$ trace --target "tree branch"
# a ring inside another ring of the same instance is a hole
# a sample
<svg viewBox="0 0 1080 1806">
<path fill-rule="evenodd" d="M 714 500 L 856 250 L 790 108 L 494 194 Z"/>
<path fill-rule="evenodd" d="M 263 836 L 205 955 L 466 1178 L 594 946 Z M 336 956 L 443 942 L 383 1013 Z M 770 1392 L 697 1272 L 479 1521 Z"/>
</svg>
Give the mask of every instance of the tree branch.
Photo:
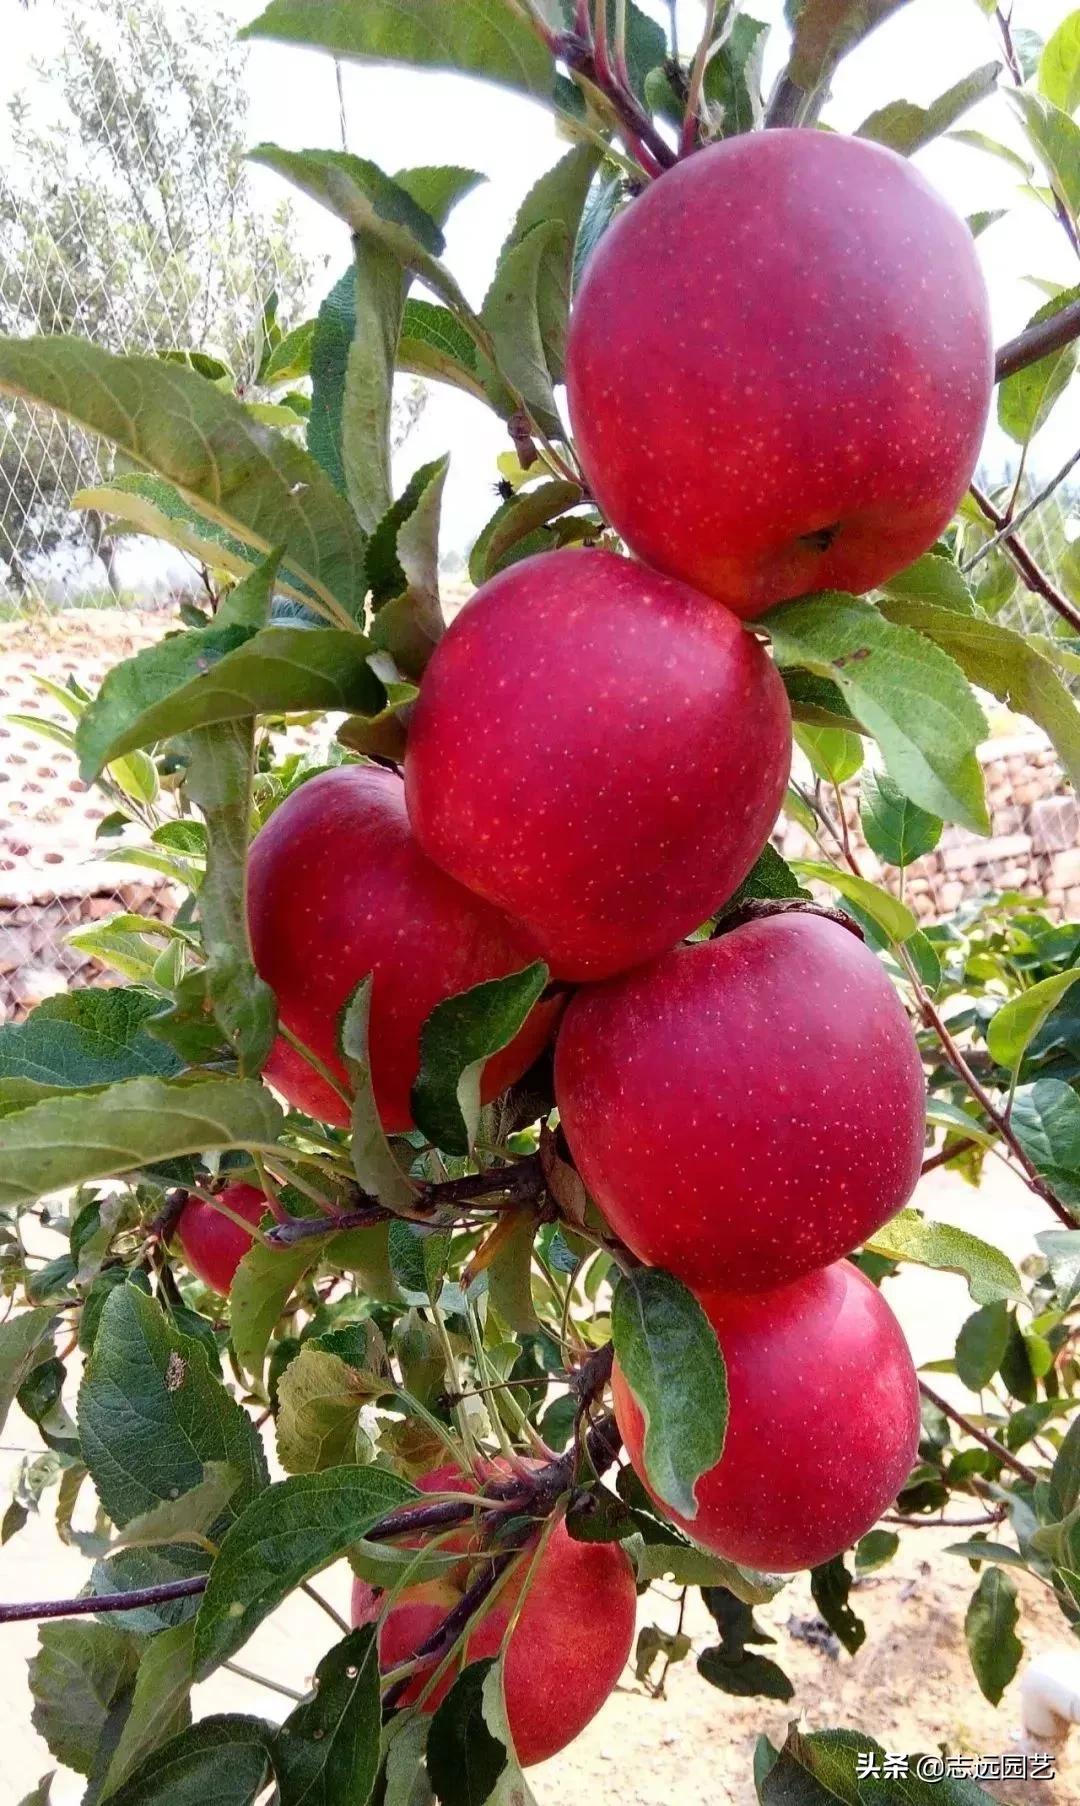
<svg viewBox="0 0 1080 1806">
<path fill-rule="evenodd" d="M 999 382 L 1055 351 L 1060 350 L 1080 336 L 1080 299 L 1070 303 L 1048 318 L 1028 328 L 997 351 L 995 362 L 995 381 Z"/>
<path fill-rule="evenodd" d="M 1016 535 L 1024 524 L 1053 494 L 1080 461 L 1079 448 L 1054 475 L 1017 514 L 1013 515 L 1012 508 L 1016 493 L 1015 489 L 1003 519 L 1005 524 L 961 565 L 961 571 L 966 575 L 1000 544 Z"/>
<path fill-rule="evenodd" d="M 205 1589 L 207 1576 L 199 1575 L 188 1578 L 122 1593 L 82 1596 L 67 1599 L 9 1604 L 0 1604 L 0 1623 L 50 1619 L 62 1617 L 126 1611 L 197 1595 Z"/>
<path fill-rule="evenodd" d="M 419 1187 L 416 1203 L 416 1216 L 430 1217 L 433 1225 L 439 1222 L 441 1213 L 450 1207 L 468 1203 L 484 1208 L 481 1200 L 499 1198 L 500 1202 L 490 1208 L 512 1208 L 536 1202 L 546 1190 L 538 1154 L 521 1156 L 510 1165 Z M 364 1201 L 355 1208 L 332 1218 L 295 1218 L 275 1226 L 265 1234 L 270 1246 L 285 1247 L 313 1237 L 371 1226 L 392 1220 L 396 1214 L 357 1188 L 356 1195 Z"/>
<path fill-rule="evenodd" d="M 630 91 L 608 75 L 606 79 L 597 64 L 592 47 L 584 38 L 573 33 L 562 33 L 556 38 L 555 53 L 571 71 L 581 74 L 602 92 L 611 105 L 623 127 L 644 146 L 662 169 L 671 168 L 677 160 L 676 153 L 654 126 L 652 121 Z"/>
<path fill-rule="evenodd" d="M 1059 591 L 1028 550 L 1012 531 L 1005 517 L 982 491 L 972 484 L 970 492 L 981 512 L 994 527 L 1001 544 L 1030 591 L 1041 596 L 1056 613 L 1069 624 L 1073 631 L 1080 633 L 1080 611 Z"/>
<path fill-rule="evenodd" d="M 1012 1469 L 1031 1485 L 1036 1484 L 1038 1477 L 1035 1472 L 999 1442 L 975 1425 L 955 1407 L 950 1404 L 921 1379 L 919 1385 L 921 1393 L 950 1419 L 1003 1463 Z"/>
</svg>

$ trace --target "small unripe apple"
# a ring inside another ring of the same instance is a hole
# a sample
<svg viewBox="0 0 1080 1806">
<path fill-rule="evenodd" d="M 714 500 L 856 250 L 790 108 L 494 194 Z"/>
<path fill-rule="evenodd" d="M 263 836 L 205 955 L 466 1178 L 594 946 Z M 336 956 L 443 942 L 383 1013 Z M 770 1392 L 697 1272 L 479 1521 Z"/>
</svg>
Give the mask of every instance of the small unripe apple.
<svg viewBox="0 0 1080 1806">
<path fill-rule="evenodd" d="M 878 1290 L 849 1262 L 840 1262 L 785 1287 L 757 1295 L 702 1294 L 700 1301 L 715 1330 L 726 1362 L 730 1412 L 723 1456 L 696 1483 L 697 1516 L 688 1520 L 664 1505 L 662 1510 L 699 1545 L 730 1560 L 765 1571 L 795 1571 L 828 1561 L 866 1533 L 898 1494 L 915 1460 L 920 1424 L 918 1381 L 900 1326 Z M 643 1457 L 644 1421 L 617 1362 L 612 1381 L 616 1418 L 634 1468 L 651 1491 Z"/>
<path fill-rule="evenodd" d="M 757 1290 L 781 1284 L 853 1251 L 905 1203 L 919 1179 L 924 1144 L 925 1096 L 920 1055 L 905 1011 L 879 959 L 842 925 L 806 912 L 753 919 L 713 940 L 674 949 L 653 963 L 574 996 L 556 1044 L 555 1087 L 563 1129 L 584 1183 L 615 1232 L 640 1259 L 667 1269 L 696 1289 Z"/>
<path fill-rule="evenodd" d="M 376 1107 L 388 1133 L 411 1129 L 410 1089 L 418 1071 L 420 1030 L 435 1006 L 461 991 L 522 969 L 540 956 L 526 930 L 449 878 L 422 853 L 409 828 L 401 778 L 383 767 L 355 764 L 324 772 L 307 781 L 281 804 L 252 842 L 248 870 L 248 911 L 255 965 L 276 993 L 281 1021 L 345 1084 L 347 1076 L 336 1051 L 339 1015 L 359 981 L 373 973 L 368 1045 Z M 328 1123 L 348 1126 L 348 1107 L 301 1055 L 279 1036 L 264 1074 L 289 1103 Z M 560 1005 L 549 1000 L 536 1006 L 517 1037 L 486 1064 L 480 1091 L 486 1103 L 527 1070 L 550 1035 Z"/>
<path fill-rule="evenodd" d="M 405 769 L 408 808 L 414 831 L 428 855 L 456 879 L 529 926 L 555 976 L 575 980 L 600 978 L 650 958 L 699 926 L 737 887 L 762 849 L 782 799 L 790 762 L 790 716 L 783 685 L 761 646 L 729 615 L 685 586 L 600 550 L 566 550 L 520 561 L 485 584 L 453 622 L 425 672 L 410 727 Z"/>
<path fill-rule="evenodd" d="M 187 1265 L 208 1286 L 222 1295 L 228 1294 L 238 1265 L 253 1243 L 253 1238 L 237 1224 L 202 1199 L 192 1196 L 184 1203 L 175 1230 Z M 250 1185 L 234 1184 L 225 1187 L 217 1194 L 223 1205 L 256 1227 L 268 1208 L 265 1194 Z"/>
<path fill-rule="evenodd" d="M 550 1535 L 534 1568 L 527 1552 L 516 1573 L 500 1589 L 466 1641 L 466 1661 L 498 1655 L 527 1578 L 529 1587 L 505 1649 L 504 1689 L 508 1723 L 520 1764 L 527 1767 L 555 1754 L 578 1736 L 613 1691 L 632 1648 L 636 1611 L 634 1569 L 621 1545 L 575 1542 L 560 1522 Z M 380 1664 L 384 1671 L 413 1658 L 419 1646 L 433 1634 L 482 1568 L 466 1561 L 441 1578 L 405 1589 L 387 1613 L 379 1635 Z M 417 1482 L 424 1492 L 476 1490 L 475 1482 L 446 1465 Z M 372 1622 L 379 1616 L 380 1598 L 366 1582 L 353 1582 L 353 1625 Z M 435 1711 L 455 1679 L 461 1663 L 454 1664 L 424 1702 L 424 1711 Z M 420 1668 L 403 1694 L 403 1704 L 414 1703 L 441 1657 Z M 468 1526 L 440 1546 L 465 1551 L 475 1546 Z M 505 1473 L 505 1464 L 494 1462 L 490 1471 Z"/>
<path fill-rule="evenodd" d="M 950 521 L 975 469 L 992 393 L 993 359 L 987 294 L 971 234 L 911 162 L 872 142 L 823 131 L 776 129 L 736 136 L 702 150 L 653 182 L 608 229 L 589 259 L 571 315 L 567 361 L 567 394 L 576 443 L 590 489 L 613 526 L 637 555 L 751 618 L 781 600 L 826 588 L 862 593 L 927 551 Z"/>
</svg>

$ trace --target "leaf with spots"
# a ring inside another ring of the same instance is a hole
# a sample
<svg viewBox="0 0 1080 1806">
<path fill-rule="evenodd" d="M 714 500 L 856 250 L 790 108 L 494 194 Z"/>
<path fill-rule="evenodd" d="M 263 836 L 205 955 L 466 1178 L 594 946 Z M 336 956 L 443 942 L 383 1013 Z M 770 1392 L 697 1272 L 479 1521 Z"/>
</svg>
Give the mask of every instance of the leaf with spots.
<svg viewBox="0 0 1080 1806">
<path fill-rule="evenodd" d="M 378 1657 L 375 1630 L 370 1625 L 353 1630 L 322 1659 L 316 1671 L 314 1696 L 297 1707 L 284 1722 L 272 1748 L 281 1806 L 363 1806 L 370 1797 L 379 1768 L 381 1724 Z"/>
<path fill-rule="evenodd" d="M 204 1349 L 174 1329 L 157 1303 L 136 1286 L 122 1284 L 108 1298 L 79 1393 L 78 1422 L 84 1457 L 106 1512 L 118 1526 L 199 1486 L 210 1463 L 228 1463 L 237 1483 L 219 1519 L 224 1524 L 246 1508 L 268 1481 L 263 1449 L 250 1419 L 211 1370 Z"/>
</svg>

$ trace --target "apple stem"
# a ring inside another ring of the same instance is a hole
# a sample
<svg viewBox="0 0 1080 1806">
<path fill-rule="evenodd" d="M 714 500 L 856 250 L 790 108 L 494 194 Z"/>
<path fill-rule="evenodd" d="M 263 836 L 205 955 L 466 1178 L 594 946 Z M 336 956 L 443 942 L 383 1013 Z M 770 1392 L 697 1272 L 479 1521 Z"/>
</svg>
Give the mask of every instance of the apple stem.
<svg viewBox="0 0 1080 1806">
<path fill-rule="evenodd" d="M 578 73 L 604 93 L 618 117 L 623 128 L 646 147 L 661 170 L 672 167 L 677 160 L 677 154 L 658 131 L 629 88 L 622 85 L 608 68 L 606 80 L 597 65 L 592 46 L 585 35 L 580 33 L 562 33 L 557 39 L 556 53 L 572 73 Z"/>
</svg>

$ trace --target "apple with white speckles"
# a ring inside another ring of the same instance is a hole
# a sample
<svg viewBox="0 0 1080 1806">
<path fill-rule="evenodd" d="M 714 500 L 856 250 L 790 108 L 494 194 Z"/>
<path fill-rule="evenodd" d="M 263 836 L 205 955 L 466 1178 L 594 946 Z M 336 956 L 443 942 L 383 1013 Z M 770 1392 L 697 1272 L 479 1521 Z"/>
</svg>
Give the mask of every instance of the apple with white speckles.
<svg viewBox="0 0 1080 1806">
<path fill-rule="evenodd" d="M 674 1273 L 695 1288 L 756 1291 L 787 1282 L 854 1250 L 907 1201 L 919 1178 L 924 1143 L 925 1095 L 920 1055 L 907 1015 L 879 959 L 845 926 L 811 913 L 791 912 L 749 921 L 711 941 L 675 949 L 649 966 L 578 994 L 569 1006 L 556 1043 L 555 1086 L 563 1129 L 581 1175 L 613 1230 L 640 1258 Z"/>
<path fill-rule="evenodd" d="M 238 1266 L 252 1245 L 253 1238 L 242 1226 L 206 1200 L 189 1195 L 177 1219 L 176 1236 L 188 1266 L 210 1288 L 223 1295 L 228 1295 Z M 233 1184 L 224 1187 L 218 1195 L 220 1203 L 252 1226 L 257 1226 L 269 1207 L 264 1193 L 249 1185 Z"/>
<path fill-rule="evenodd" d="M 411 722 L 405 766 L 407 805 L 417 839 L 431 858 L 458 880 L 528 925 L 556 977 L 579 980 L 602 978 L 652 957 L 695 929 L 734 892 L 763 848 L 783 796 L 790 763 L 790 713 L 781 680 L 762 647 L 726 610 L 711 606 L 688 587 L 605 551 L 567 549 L 520 561 L 485 584 L 451 625 L 427 668 Z"/>
<path fill-rule="evenodd" d="M 578 450 L 593 494 L 614 527 L 637 555 L 751 618 L 783 600 L 828 587 L 861 594 L 924 554 L 950 521 L 976 466 L 992 393 L 993 355 L 986 289 L 969 229 L 910 162 L 877 144 L 829 132 L 780 129 L 734 137 L 689 157 L 650 186 L 607 231 L 588 262 L 570 320 L 566 390 Z"/>
<path fill-rule="evenodd" d="M 310 778 L 281 804 L 251 843 L 248 871 L 248 913 L 256 968 L 276 992 L 280 1019 L 345 1084 L 346 1076 L 337 1051 L 338 1016 L 351 993 L 364 977 L 373 974 L 369 1035 L 373 1089 L 382 1124 L 392 1134 L 412 1128 L 410 1090 L 418 1070 L 420 1030 L 436 1004 L 475 985 L 520 970 L 537 959 L 539 950 L 524 929 L 454 882 L 424 856 L 410 832 L 400 776 L 384 768 L 354 763 Z M 348 1126 L 349 1108 L 332 1087 L 287 1041 L 277 1038 L 264 1074 L 289 1103 L 328 1123 Z M 539 1002 L 514 1040 L 486 1063 L 482 1086 L 483 1101 L 489 1101 L 525 1072 L 551 1035 L 560 1005 L 556 999 Z"/>
<path fill-rule="evenodd" d="M 899 1324 L 878 1290 L 849 1262 L 839 1262 L 785 1287 L 755 1297 L 705 1293 L 699 1299 L 716 1332 L 728 1370 L 729 1418 L 722 1457 L 696 1483 L 697 1516 L 688 1520 L 664 1505 L 661 1509 L 702 1546 L 733 1561 L 768 1571 L 791 1572 L 825 1563 L 868 1532 L 904 1485 L 916 1457 L 920 1419 L 917 1375 Z M 643 1457 L 644 1421 L 617 1362 L 612 1376 L 616 1418 L 633 1465 L 646 1487 L 649 1483 Z"/>
</svg>

